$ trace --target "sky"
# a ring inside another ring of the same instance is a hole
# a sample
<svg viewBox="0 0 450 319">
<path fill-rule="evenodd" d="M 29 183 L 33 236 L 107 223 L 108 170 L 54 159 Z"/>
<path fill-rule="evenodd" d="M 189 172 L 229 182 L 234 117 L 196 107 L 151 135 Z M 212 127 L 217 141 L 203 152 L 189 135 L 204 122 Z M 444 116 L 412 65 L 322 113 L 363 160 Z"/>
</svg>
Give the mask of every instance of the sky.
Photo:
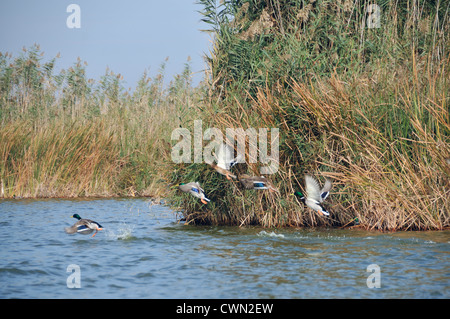
<svg viewBox="0 0 450 319">
<path fill-rule="evenodd" d="M 202 80 L 206 66 L 204 58 L 211 46 L 211 36 L 200 30 L 208 27 L 200 21 L 201 15 L 198 11 L 203 8 L 193 0 L 131 0 L 125 1 L 105 0 L 2 0 L 0 3 L 0 53 L 10 52 L 15 57 L 22 53 L 23 46 L 29 48 L 35 43 L 40 45 L 41 51 L 45 52 L 44 61 L 48 61 L 60 53 L 61 57 L 56 62 L 57 73 L 62 69 L 67 69 L 80 59 L 87 62 L 86 71 L 88 77 L 98 81 L 105 72 L 107 67 L 116 74 L 121 73 L 124 78 L 124 87 L 134 89 L 146 69 L 150 77 L 157 75 L 161 64 L 167 59 L 165 73 L 166 84 L 177 74 L 181 73 L 189 56 L 193 75 L 193 85 L 197 84 Z M 80 10 L 77 19 L 75 10 L 67 10 L 70 4 L 77 4 Z M 79 28 L 69 28 L 78 21 L 80 22 Z"/>
</svg>

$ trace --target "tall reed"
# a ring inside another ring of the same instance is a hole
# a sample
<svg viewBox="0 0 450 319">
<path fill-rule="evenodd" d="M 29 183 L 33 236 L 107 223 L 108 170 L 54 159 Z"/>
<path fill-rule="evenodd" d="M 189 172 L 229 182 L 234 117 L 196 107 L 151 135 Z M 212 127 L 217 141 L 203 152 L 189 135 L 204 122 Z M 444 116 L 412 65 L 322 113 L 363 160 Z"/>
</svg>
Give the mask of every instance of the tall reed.
<svg viewBox="0 0 450 319">
<path fill-rule="evenodd" d="M 171 130 L 179 125 L 179 117 L 194 110 L 199 93 L 191 85 L 189 61 L 186 65 L 185 70 L 168 83 L 164 83 L 164 61 L 159 71 L 152 79 L 145 71 L 134 92 L 125 89 L 122 76 L 109 70 L 97 81 L 87 78 L 85 74 L 86 63 L 79 59 L 72 67 L 55 75 L 54 68 L 57 58 L 43 63 L 44 57 L 38 46 L 33 46 L 14 59 L 11 53 L 1 53 L 0 59 L 0 161 L 1 197 L 68 197 L 91 196 L 159 196 L 168 188 L 161 170 L 164 165 L 162 159 L 169 148 Z"/>
<path fill-rule="evenodd" d="M 281 192 L 274 193 L 243 190 L 238 183 L 228 181 L 203 164 L 173 165 L 178 174 L 172 175 L 172 182 L 199 180 L 212 201 L 206 206 L 173 191 L 172 199 L 185 213 L 186 219 L 191 223 L 277 226 L 344 226 L 359 223 L 359 227 L 381 230 L 409 230 L 442 229 L 450 226 L 449 195 L 450 122 L 449 115 L 449 9 L 448 2 L 431 3 L 415 0 L 379 3 L 381 22 L 379 28 L 368 28 L 367 21 L 371 1 L 271 1 L 267 3 L 248 1 L 239 2 L 225 1 L 218 6 L 214 0 L 204 0 L 204 21 L 210 23 L 215 39 L 209 60 L 211 74 L 206 105 L 199 115 L 204 122 L 223 131 L 227 128 L 276 127 L 280 129 L 280 167 L 277 174 L 268 176 Z M 303 175 L 308 172 L 322 178 L 333 178 L 334 185 L 329 201 L 330 218 L 321 218 L 289 194 L 304 188 Z M 247 164 L 236 168 L 236 173 L 259 174 L 259 164 Z"/>
</svg>

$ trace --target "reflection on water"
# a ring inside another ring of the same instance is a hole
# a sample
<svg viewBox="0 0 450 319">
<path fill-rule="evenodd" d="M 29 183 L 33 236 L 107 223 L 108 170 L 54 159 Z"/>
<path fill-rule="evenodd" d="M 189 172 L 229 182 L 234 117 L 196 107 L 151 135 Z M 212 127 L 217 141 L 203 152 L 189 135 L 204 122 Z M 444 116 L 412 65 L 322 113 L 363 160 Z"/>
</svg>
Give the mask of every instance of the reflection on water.
<svg viewBox="0 0 450 319">
<path fill-rule="evenodd" d="M 145 199 L 52 200 L 0 200 L 0 298 L 450 298 L 450 273 L 449 269 L 450 231 L 434 232 L 382 233 L 353 230 L 314 229 L 316 230 L 186 226 L 177 223 L 175 213 L 166 207 L 152 204 Z M 95 237 L 64 234 L 64 228 L 74 223 L 71 217 L 74 213 L 97 221 L 105 227 Z M 367 270 L 369 265 L 379 265 L 380 288 L 367 288 L 368 277 L 375 273 Z M 79 265 L 80 288 L 68 288 L 67 278 L 76 274 L 67 270 L 69 265 Z"/>
</svg>

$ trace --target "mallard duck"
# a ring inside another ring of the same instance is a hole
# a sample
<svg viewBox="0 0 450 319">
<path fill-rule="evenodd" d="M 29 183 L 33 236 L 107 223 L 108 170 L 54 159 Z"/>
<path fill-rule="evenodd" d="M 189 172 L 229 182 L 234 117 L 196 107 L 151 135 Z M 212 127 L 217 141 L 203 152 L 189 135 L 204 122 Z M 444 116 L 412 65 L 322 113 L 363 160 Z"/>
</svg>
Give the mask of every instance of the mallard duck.
<svg viewBox="0 0 450 319">
<path fill-rule="evenodd" d="M 233 157 L 234 153 L 234 149 L 230 147 L 230 146 L 226 144 L 222 144 L 219 149 L 217 154 L 214 154 L 216 158 L 217 163 L 210 163 L 211 167 L 215 169 L 219 173 L 225 176 L 229 180 L 238 178 L 230 172 L 230 169 L 242 158 L 239 154 L 236 158 Z"/>
<path fill-rule="evenodd" d="M 204 191 L 200 186 L 201 185 L 197 182 L 192 182 L 188 183 L 180 183 L 178 186 L 179 189 L 184 192 L 189 193 L 196 197 L 200 199 L 203 204 L 207 204 L 210 200 L 205 196 Z"/>
<path fill-rule="evenodd" d="M 246 174 L 243 174 L 239 176 L 239 180 L 246 189 L 254 189 L 261 190 L 270 189 L 268 190 L 272 192 L 274 191 L 278 192 L 278 191 L 272 184 L 268 179 L 262 176 L 258 177 L 259 176 L 250 176 Z"/>
<path fill-rule="evenodd" d="M 238 178 L 233 174 L 228 170 L 223 168 L 214 163 L 210 163 L 211 167 L 217 171 L 219 173 L 225 176 L 229 180 Z"/>
<path fill-rule="evenodd" d="M 326 178 L 325 184 L 321 190 L 319 183 L 316 178 L 312 176 L 307 174 L 305 177 L 305 184 L 306 198 L 301 192 L 297 191 L 292 195 L 299 197 L 302 202 L 312 209 L 318 212 L 320 216 L 324 215 L 329 216 L 329 212 L 322 207 L 321 203 L 329 196 L 329 192 L 332 186 L 332 181 Z"/>
<path fill-rule="evenodd" d="M 96 235 L 99 230 L 103 230 L 103 226 L 96 222 L 88 219 L 83 219 L 77 214 L 75 214 L 71 217 L 79 220 L 73 225 L 73 226 L 65 228 L 65 232 L 69 234 L 79 233 L 82 234 L 90 234 L 95 231 L 95 233 L 91 236 L 93 237 Z"/>
</svg>

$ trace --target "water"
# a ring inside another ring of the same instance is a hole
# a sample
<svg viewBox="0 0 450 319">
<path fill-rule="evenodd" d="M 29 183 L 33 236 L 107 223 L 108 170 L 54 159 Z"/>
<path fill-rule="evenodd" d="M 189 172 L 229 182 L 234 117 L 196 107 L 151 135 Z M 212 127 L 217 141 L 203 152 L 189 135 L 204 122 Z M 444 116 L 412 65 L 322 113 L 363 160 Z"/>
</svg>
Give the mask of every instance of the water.
<svg viewBox="0 0 450 319">
<path fill-rule="evenodd" d="M 175 213 L 165 206 L 153 205 L 146 199 L 98 199 L 94 200 L 0 200 L 0 298 L 290 298 L 450 298 L 450 231 L 434 232 L 382 233 L 351 230 L 315 230 L 188 226 L 177 223 Z M 67 235 L 63 229 L 77 221 L 70 216 L 75 213 L 98 222 L 105 228 L 93 238 L 89 235 Z M 371 283 L 379 283 L 381 288 L 368 288 L 367 280 Z M 377 265 L 379 271 L 367 271 L 368 265 Z M 75 274 L 79 279 L 80 288 L 68 288 L 76 283 Z M 75 265 L 79 271 L 68 270 L 69 265 Z"/>
</svg>

